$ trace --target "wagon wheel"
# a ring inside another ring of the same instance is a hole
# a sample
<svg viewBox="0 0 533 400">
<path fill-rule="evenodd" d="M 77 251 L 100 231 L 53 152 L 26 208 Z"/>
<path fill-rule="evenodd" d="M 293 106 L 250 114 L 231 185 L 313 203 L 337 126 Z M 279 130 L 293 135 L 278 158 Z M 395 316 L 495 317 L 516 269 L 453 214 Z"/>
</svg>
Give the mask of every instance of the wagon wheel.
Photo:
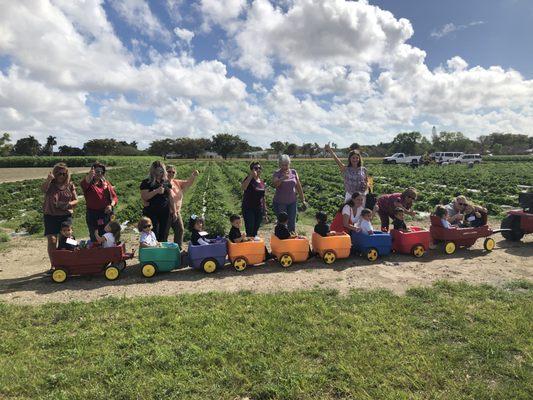
<svg viewBox="0 0 533 400">
<path fill-rule="evenodd" d="M 375 248 L 371 248 L 367 251 L 366 256 L 369 261 L 376 261 L 379 255 L 378 250 Z"/>
<path fill-rule="evenodd" d="M 331 250 L 329 250 L 324 253 L 323 258 L 324 263 L 329 264 L 327 265 L 333 264 L 336 260 L 336 254 Z"/>
<path fill-rule="evenodd" d="M 485 239 L 483 245 L 485 250 L 489 252 L 493 250 L 495 246 L 495 241 L 494 239 L 489 237 Z"/>
<path fill-rule="evenodd" d="M 239 257 L 235 259 L 233 263 L 233 267 L 238 271 L 242 271 L 246 269 L 247 265 L 246 259 L 243 257 Z"/>
<path fill-rule="evenodd" d="M 446 242 L 444 246 L 445 253 L 449 255 L 453 254 L 456 250 L 456 246 L 454 242 Z"/>
<path fill-rule="evenodd" d="M 119 268 L 113 265 L 106 267 L 104 274 L 107 280 L 112 281 L 116 280 L 119 276 L 120 275 L 120 271 Z"/>
<path fill-rule="evenodd" d="M 414 246 L 413 247 L 411 251 L 412 255 L 418 258 L 422 257 L 425 253 L 425 247 L 419 244 Z"/>
<path fill-rule="evenodd" d="M 52 280 L 57 283 L 62 283 L 66 281 L 67 277 L 67 273 L 65 269 L 61 268 L 56 268 L 58 269 L 54 269 L 51 276 Z"/>
<path fill-rule="evenodd" d="M 283 254 L 279 259 L 279 261 L 280 265 L 284 268 L 286 268 L 290 267 L 293 263 L 293 258 L 288 254 Z"/>
<path fill-rule="evenodd" d="M 524 232 L 520 228 L 520 217 L 513 215 L 508 215 L 502 220 L 501 225 L 501 229 L 512 229 L 509 231 L 502 231 L 501 233 L 504 238 L 511 241 L 520 241 L 524 235 Z"/>
<path fill-rule="evenodd" d="M 146 278 L 150 278 L 154 276 L 157 272 L 157 266 L 154 264 L 149 264 L 151 263 L 147 264 L 144 264 L 141 269 L 141 274 Z"/>
<path fill-rule="evenodd" d="M 119 270 L 119 271 L 123 271 L 126 267 L 126 263 L 124 260 L 114 264 Z"/>
<path fill-rule="evenodd" d="M 204 259 L 201 264 L 201 268 L 207 273 L 211 273 L 215 272 L 218 267 L 218 265 L 217 261 L 213 258 L 206 258 L 208 259 Z"/>
</svg>

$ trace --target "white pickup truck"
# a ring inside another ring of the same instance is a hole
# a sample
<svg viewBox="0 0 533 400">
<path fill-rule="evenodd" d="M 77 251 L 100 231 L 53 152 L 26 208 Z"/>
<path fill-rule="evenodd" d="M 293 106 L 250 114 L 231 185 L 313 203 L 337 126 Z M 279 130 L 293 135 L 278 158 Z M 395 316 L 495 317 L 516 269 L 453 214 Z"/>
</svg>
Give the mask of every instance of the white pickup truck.
<svg viewBox="0 0 533 400">
<path fill-rule="evenodd" d="M 383 163 L 386 164 L 419 164 L 420 162 L 421 156 L 407 156 L 403 153 L 395 153 L 391 156 L 383 158 Z"/>
</svg>

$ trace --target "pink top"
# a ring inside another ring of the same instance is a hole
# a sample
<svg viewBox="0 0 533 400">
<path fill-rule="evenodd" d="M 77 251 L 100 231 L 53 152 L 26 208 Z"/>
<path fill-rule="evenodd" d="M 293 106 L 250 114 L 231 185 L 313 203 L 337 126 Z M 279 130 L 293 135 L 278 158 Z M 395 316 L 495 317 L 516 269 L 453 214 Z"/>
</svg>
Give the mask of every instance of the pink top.
<svg viewBox="0 0 533 400">
<path fill-rule="evenodd" d="M 66 209 L 67 210 L 57 207 L 58 203 L 67 203 L 77 199 L 75 187 L 73 183 L 68 184 L 62 190 L 53 182 L 52 182 L 45 193 L 44 199 L 43 210 L 45 215 L 59 216 L 64 215 L 71 215 L 73 212 L 72 208 Z"/>
<path fill-rule="evenodd" d="M 181 209 L 183 198 L 184 191 L 188 188 L 188 181 L 186 180 L 173 179 L 170 181 L 172 186 L 170 190 L 170 197 L 176 212 L 179 212 Z"/>
</svg>

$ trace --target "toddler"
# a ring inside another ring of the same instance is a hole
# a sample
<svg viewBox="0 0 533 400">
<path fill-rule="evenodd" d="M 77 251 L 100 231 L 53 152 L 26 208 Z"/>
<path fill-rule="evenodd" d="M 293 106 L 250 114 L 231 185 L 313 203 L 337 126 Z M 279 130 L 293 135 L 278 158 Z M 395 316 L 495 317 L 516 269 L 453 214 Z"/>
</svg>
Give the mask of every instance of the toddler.
<svg viewBox="0 0 533 400">
<path fill-rule="evenodd" d="M 191 232 L 191 245 L 207 245 L 211 243 L 207 238 L 208 232 L 203 231 L 204 227 L 204 219 L 198 216 L 193 214 L 190 218 L 188 227 Z"/>
<path fill-rule="evenodd" d="M 140 233 L 140 247 L 159 247 L 160 245 L 156 238 L 155 234 L 152 230 L 152 222 L 150 218 L 146 217 L 142 217 L 139 222 L 137 227 Z"/>
<path fill-rule="evenodd" d="M 295 236 L 296 235 L 291 234 L 291 233 L 288 228 L 288 214 L 285 212 L 280 212 L 278 215 L 277 222 L 274 233 L 277 238 L 278 236 L 278 239 L 283 240 L 289 239 Z"/>
<path fill-rule="evenodd" d="M 239 243 L 248 241 L 250 240 L 246 237 L 245 233 L 241 233 L 240 229 L 242 224 L 241 217 L 238 215 L 234 214 L 230 216 L 230 222 L 232 226 L 229 232 L 228 237 L 229 240 L 234 243 Z"/>
<path fill-rule="evenodd" d="M 464 227 L 479 227 L 483 225 L 483 219 L 482 215 L 480 211 L 481 208 L 470 203 L 466 203 L 464 214 L 464 219 L 462 225 Z"/>
<path fill-rule="evenodd" d="M 116 220 L 112 220 L 106 225 L 104 229 L 106 233 L 102 236 L 99 235 L 98 230 L 99 229 L 95 230 L 95 237 L 97 242 L 104 248 L 109 248 L 114 246 L 120 241 L 121 227 L 120 223 Z"/>
<path fill-rule="evenodd" d="M 361 215 L 361 219 L 359 223 L 359 228 L 363 234 L 369 235 L 373 235 L 374 234 L 373 229 L 371 222 L 372 216 L 372 210 L 366 208 L 362 210 Z"/>
<path fill-rule="evenodd" d="M 445 207 L 441 205 L 437 205 L 435 211 L 435 215 L 440 218 L 442 226 L 447 229 L 451 229 L 451 225 L 447 218 L 448 213 L 446 208 Z"/>
<path fill-rule="evenodd" d="M 72 223 L 68 221 L 64 221 L 61 225 L 60 233 L 58 239 L 58 245 L 57 250 L 66 250 L 73 251 L 79 248 L 78 244 L 73 235 Z"/>
<path fill-rule="evenodd" d="M 405 232 L 409 232 L 409 230 L 406 225 L 404 219 L 404 209 L 401 207 L 396 207 L 394 211 L 393 226 L 394 230 L 399 230 Z"/>
</svg>

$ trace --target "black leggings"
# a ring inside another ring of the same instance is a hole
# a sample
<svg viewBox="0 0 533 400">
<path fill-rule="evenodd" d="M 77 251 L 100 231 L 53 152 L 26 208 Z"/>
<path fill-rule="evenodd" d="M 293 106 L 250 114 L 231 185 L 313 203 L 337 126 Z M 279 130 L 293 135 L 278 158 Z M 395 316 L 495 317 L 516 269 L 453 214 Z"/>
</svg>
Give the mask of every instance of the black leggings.
<svg viewBox="0 0 533 400">
<path fill-rule="evenodd" d="M 150 218 L 152 222 L 152 229 L 156 237 L 159 242 L 166 242 L 168 237 L 170 217 L 170 211 L 169 207 L 163 208 L 155 208 L 145 207 L 143 210 L 143 215 Z"/>
</svg>

